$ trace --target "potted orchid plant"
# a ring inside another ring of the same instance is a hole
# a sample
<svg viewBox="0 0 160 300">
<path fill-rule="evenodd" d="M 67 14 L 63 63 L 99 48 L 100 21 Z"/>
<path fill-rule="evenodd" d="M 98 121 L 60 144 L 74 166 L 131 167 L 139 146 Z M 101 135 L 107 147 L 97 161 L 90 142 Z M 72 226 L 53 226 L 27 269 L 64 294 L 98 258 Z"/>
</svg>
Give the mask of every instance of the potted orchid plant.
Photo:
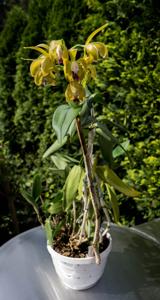
<svg viewBox="0 0 160 300">
<path fill-rule="evenodd" d="M 125 184 L 111 168 L 112 151 L 117 142 L 105 124 L 97 117 L 94 105 L 96 98 L 96 94 L 92 94 L 89 89 L 90 83 L 96 76 L 96 65 L 102 60 L 107 59 L 108 53 L 107 47 L 104 43 L 98 42 L 94 42 L 93 39 L 100 31 L 104 30 L 107 25 L 107 23 L 90 34 L 84 45 L 76 45 L 67 50 L 64 40 L 53 40 L 48 44 L 40 44 L 29 48 L 38 51 L 40 54 L 38 58 L 33 60 L 30 66 L 30 71 L 31 75 L 34 79 L 36 85 L 47 85 L 55 86 L 59 77 L 62 76 L 68 83 L 65 92 L 66 103 L 59 105 L 53 114 L 52 125 L 57 138 L 54 142 L 44 154 L 43 158 L 50 156 L 56 167 L 60 170 L 62 161 L 68 166 L 66 179 L 62 190 L 58 190 L 54 199 L 46 207 L 45 200 L 40 201 L 42 190 L 40 176 L 35 176 L 31 192 L 21 191 L 24 198 L 32 205 L 36 212 L 39 220 L 46 232 L 48 246 L 48 250 L 53 260 L 57 273 L 65 284 L 74 289 L 84 289 L 89 287 L 96 283 L 102 275 L 108 255 L 111 249 L 112 239 L 109 233 L 110 221 L 110 209 L 108 210 L 107 204 L 109 200 L 113 209 L 114 219 L 118 219 L 117 212 L 118 210 L 115 189 L 131 197 L 138 196 L 138 192 L 134 189 Z M 73 137 L 77 137 L 76 143 L 77 149 L 81 148 L 81 158 L 77 160 L 68 155 L 59 153 L 60 149 L 68 142 L 72 141 Z M 43 210 L 45 217 L 40 215 Z"/>
</svg>

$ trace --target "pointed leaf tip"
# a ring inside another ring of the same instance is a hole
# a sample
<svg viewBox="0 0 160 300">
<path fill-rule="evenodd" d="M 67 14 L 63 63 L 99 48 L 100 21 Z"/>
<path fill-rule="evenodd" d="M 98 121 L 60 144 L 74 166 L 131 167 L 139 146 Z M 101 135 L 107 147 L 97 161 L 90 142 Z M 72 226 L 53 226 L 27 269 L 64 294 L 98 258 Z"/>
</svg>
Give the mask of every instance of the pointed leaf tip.
<svg viewBox="0 0 160 300">
<path fill-rule="evenodd" d="M 107 166 L 101 166 L 97 167 L 97 173 L 100 178 L 105 182 L 106 182 L 116 189 L 117 190 L 122 193 L 126 195 L 127 196 L 133 197 L 137 197 L 141 194 L 133 188 L 124 183 L 113 170 L 109 168 L 109 166 L 105 165 Z"/>
<path fill-rule="evenodd" d="M 36 175 L 35 175 L 32 188 L 32 197 L 34 200 L 34 201 L 38 200 L 39 196 L 40 197 L 42 190 L 41 176 L 38 174 Z"/>
</svg>

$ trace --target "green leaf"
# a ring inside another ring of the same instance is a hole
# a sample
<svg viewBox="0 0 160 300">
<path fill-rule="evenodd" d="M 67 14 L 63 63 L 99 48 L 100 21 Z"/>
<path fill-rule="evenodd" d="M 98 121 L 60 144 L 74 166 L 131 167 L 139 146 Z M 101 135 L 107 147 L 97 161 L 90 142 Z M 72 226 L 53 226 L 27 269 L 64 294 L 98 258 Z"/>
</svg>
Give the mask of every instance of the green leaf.
<svg viewBox="0 0 160 300">
<path fill-rule="evenodd" d="M 56 203 L 51 203 L 50 208 L 49 206 L 48 212 L 51 214 L 58 214 L 62 212 L 63 212 L 62 203 L 58 202 Z"/>
<path fill-rule="evenodd" d="M 107 189 L 110 202 L 112 207 L 114 219 L 115 223 L 118 223 L 119 221 L 119 215 L 120 215 L 119 211 L 119 207 L 116 195 L 113 188 L 111 187 L 107 184 L 106 185 Z"/>
<path fill-rule="evenodd" d="M 52 123 L 53 129 L 55 130 L 59 144 L 60 142 L 61 144 L 64 138 L 68 133 L 70 126 L 73 121 L 78 115 L 81 109 L 81 107 L 76 107 L 74 108 L 68 105 L 62 105 L 58 107 L 54 113 Z"/>
<path fill-rule="evenodd" d="M 21 190 L 21 194 L 29 204 L 31 204 L 35 211 L 37 215 L 39 222 L 42 223 L 41 217 L 39 211 L 39 210 L 34 198 L 33 199 L 32 194 L 24 190 Z"/>
<path fill-rule="evenodd" d="M 47 157 L 61 148 L 67 141 L 67 137 L 65 136 L 61 142 L 61 143 L 56 140 L 46 151 L 43 155 L 43 158 L 46 158 Z"/>
<path fill-rule="evenodd" d="M 76 124 L 75 120 L 73 120 L 68 130 L 68 135 L 71 137 L 73 137 L 76 131 Z"/>
<path fill-rule="evenodd" d="M 49 208 L 48 211 L 51 214 L 58 214 L 63 212 L 63 205 L 64 195 L 63 191 L 59 191 L 55 196 L 53 202 L 51 203 Z"/>
<path fill-rule="evenodd" d="M 105 124 L 102 124 L 98 122 L 96 132 L 97 132 L 99 136 L 98 135 L 98 140 L 102 155 L 105 161 L 111 166 L 113 161 L 112 150 L 113 152 L 113 147 L 116 142 L 116 140 L 115 138 L 109 130 Z"/>
<path fill-rule="evenodd" d="M 82 200 L 81 199 L 83 195 L 83 186 L 84 182 L 83 181 L 85 176 L 85 172 L 82 168 L 81 176 L 79 181 L 78 192 L 78 198 L 77 196 L 78 200 Z"/>
<path fill-rule="evenodd" d="M 62 227 L 64 224 L 64 220 L 61 220 L 56 226 L 53 232 L 53 241 L 55 239 L 57 235 L 60 231 Z"/>
<path fill-rule="evenodd" d="M 66 168 L 68 164 L 68 160 L 62 155 L 58 153 L 56 154 L 51 156 L 51 158 L 53 162 L 57 168 L 57 169 L 61 170 L 65 170 L 65 168 Z"/>
<path fill-rule="evenodd" d="M 49 170 L 51 170 L 53 174 L 59 175 L 60 177 L 65 178 L 66 178 L 65 174 L 66 176 L 66 169 L 64 170 L 60 170 L 56 168 L 49 168 Z"/>
<path fill-rule="evenodd" d="M 39 199 L 40 196 L 42 191 L 42 187 L 41 178 L 39 174 L 37 174 L 34 178 L 32 189 L 32 198 L 33 198 L 35 202 Z"/>
<path fill-rule="evenodd" d="M 110 142 L 114 143 L 112 144 L 117 144 L 117 139 L 113 136 L 111 132 L 105 124 L 101 124 L 99 121 L 97 124 L 96 132 L 101 136 Z"/>
<path fill-rule="evenodd" d="M 113 157 L 115 158 L 122 155 L 127 151 L 130 141 L 128 139 L 122 143 L 115 148 L 112 153 Z"/>
<path fill-rule="evenodd" d="M 32 205 L 32 206 L 36 204 L 33 197 L 32 198 L 32 194 L 24 190 L 21 190 L 21 194 L 28 203 Z"/>
<path fill-rule="evenodd" d="M 140 193 L 131 187 L 125 184 L 116 174 L 113 170 L 108 167 L 110 166 L 98 166 L 96 169 L 97 174 L 103 181 L 108 183 L 120 192 L 121 192 L 126 195 L 132 197 L 138 197 Z"/>
<path fill-rule="evenodd" d="M 78 190 L 81 178 L 83 171 L 83 170 L 80 165 L 75 165 L 71 170 L 66 180 L 65 187 L 65 194 L 67 210 L 69 208 L 72 202 L 75 198 Z"/>
<path fill-rule="evenodd" d="M 99 93 L 93 93 L 95 94 L 90 94 L 90 95 L 88 99 L 90 101 L 94 103 L 102 103 L 103 99 L 101 94 Z"/>
<path fill-rule="evenodd" d="M 44 227 L 47 239 L 47 243 L 52 246 L 53 240 L 52 231 L 51 222 L 50 218 L 48 218 L 45 220 L 45 224 Z"/>
<path fill-rule="evenodd" d="M 89 100 L 85 101 L 82 107 L 82 109 L 80 115 L 81 122 L 82 126 L 85 126 L 89 124 L 91 119 L 90 107 L 89 106 L 89 101 L 87 101 Z"/>
<path fill-rule="evenodd" d="M 79 162 L 75 159 L 66 155 L 63 155 L 59 153 L 55 153 L 57 154 L 51 156 L 51 158 L 55 165 L 59 170 L 65 170 L 69 163 L 77 163 Z"/>
<path fill-rule="evenodd" d="M 69 164 L 70 162 L 73 163 L 78 163 L 79 161 L 73 157 L 67 156 L 69 155 L 64 155 L 64 157 Z"/>
<path fill-rule="evenodd" d="M 113 144 L 112 141 L 110 141 L 104 137 L 100 136 L 99 135 L 98 140 L 99 144 L 102 155 L 105 161 L 110 165 L 112 165 L 113 159 L 112 152 L 113 148 Z"/>
</svg>

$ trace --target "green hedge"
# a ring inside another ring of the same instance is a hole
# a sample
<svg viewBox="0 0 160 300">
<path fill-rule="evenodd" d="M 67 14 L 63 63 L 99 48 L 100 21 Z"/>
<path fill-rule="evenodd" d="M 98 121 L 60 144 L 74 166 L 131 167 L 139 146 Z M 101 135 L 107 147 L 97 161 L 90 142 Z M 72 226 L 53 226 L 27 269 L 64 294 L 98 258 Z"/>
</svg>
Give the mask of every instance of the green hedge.
<svg viewBox="0 0 160 300">
<path fill-rule="evenodd" d="M 120 125 L 113 128 L 115 135 L 121 135 L 121 141 L 129 137 L 130 143 L 129 153 L 130 161 L 126 155 L 122 162 L 117 161 L 115 166 L 121 174 L 128 173 L 127 180 L 131 183 L 135 183 L 137 188 L 141 191 L 141 197 L 134 201 L 130 199 L 126 200 L 120 197 L 121 209 L 121 216 L 124 223 L 128 222 L 132 224 L 150 220 L 160 216 L 160 199 L 158 191 L 160 183 L 159 175 L 160 147 L 159 133 L 160 123 L 159 111 L 160 93 L 160 79 L 159 75 L 160 67 L 160 55 L 159 40 L 160 32 L 159 11 L 155 11 L 154 3 L 144 0 L 142 4 L 137 1 L 118 1 L 104 1 L 102 10 L 102 1 L 96 1 L 99 5 L 99 11 L 92 6 L 94 15 L 90 16 L 85 20 L 86 31 L 93 19 L 99 22 L 101 16 L 107 17 L 109 21 L 108 29 L 102 41 L 108 42 L 109 52 L 109 59 L 101 65 L 99 72 L 101 81 L 97 81 L 98 88 L 103 93 L 105 106 L 104 111 L 113 123 Z M 119 162 L 122 167 L 117 167 Z M 91 5 L 92 1 L 88 1 Z"/>
<path fill-rule="evenodd" d="M 137 224 L 160 216 L 160 202 L 158 190 L 159 184 L 159 129 L 160 121 L 158 107 L 160 98 L 159 81 L 159 71 L 160 67 L 159 56 L 159 10 L 155 8 L 155 2 L 148 1 L 128 0 L 101 1 L 95 0 L 73 1 L 56 0 L 52 1 L 30 0 L 29 5 L 25 5 L 25 11 L 19 6 L 13 6 L 8 14 L 0 35 L 0 130 L 2 147 L 1 151 L 3 164 L 9 169 L 7 179 L 11 187 L 21 231 L 24 224 L 32 223 L 33 218 L 29 207 L 25 205 L 19 193 L 20 185 L 30 185 L 33 176 L 37 169 L 41 170 L 53 191 L 59 180 L 50 169 L 50 160 L 42 162 L 41 156 L 54 139 L 50 121 L 55 108 L 59 102 L 64 102 L 64 96 L 56 87 L 53 91 L 49 86 L 44 88 L 35 86 L 29 74 L 29 62 L 22 59 L 35 56 L 32 51 L 24 50 L 24 46 L 34 45 L 53 39 L 64 38 L 69 47 L 76 42 L 83 42 L 89 33 L 99 26 L 108 21 L 108 26 L 106 32 L 98 37 L 109 46 L 109 59 L 101 64 L 98 73 L 98 78 L 92 88 L 103 94 L 102 101 L 97 106 L 100 116 L 103 106 L 103 111 L 109 119 L 108 126 L 112 129 L 114 134 L 120 136 L 120 141 L 130 138 L 130 146 L 128 150 L 130 160 L 126 155 L 121 161 L 117 158 L 114 165 L 120 176 L 125 178 L 125 180 L 135 184 L 141 192 L 141 197 L 135 200 L 123 198 L 120 194 L 119 199 L 122 223 L 129 224 Z M 9 213 L 9 220 L 7 214 L 2 216 L 4 226 L 12 233 L 13 217 Z"/>
</svg>

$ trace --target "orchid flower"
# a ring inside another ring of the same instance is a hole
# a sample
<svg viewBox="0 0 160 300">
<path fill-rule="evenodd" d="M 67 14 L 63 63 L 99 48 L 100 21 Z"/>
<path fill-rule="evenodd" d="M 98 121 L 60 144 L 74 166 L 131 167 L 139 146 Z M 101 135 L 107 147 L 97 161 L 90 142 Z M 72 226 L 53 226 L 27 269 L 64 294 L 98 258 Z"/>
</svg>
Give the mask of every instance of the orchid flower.
<svg viewBox="0 0 160 300">
<path fill-rule="evenodd" d="M 34 77 L 35 84 L 39 86 L 43 84 L 46 84 L 54 86 L 56 85 L 59 71 L 58 65 L 63 65 L 64 76 L 68 83 L 65 95 L 67 101 L 76 101 L 80 102 L 85 100 L 86 96 L 86 92 L 85 89 L 87 84 L 92 78 L 95 79 L 96 77 L 96 71 L 95 64 L 98 59 L 101 58 L 105 59 L 108 54 L 107 47 L 104 43 L 98 42 L 90 42 L 96 34 L 105 28 L 108 24 L 105 24 L 93 32 L 87 39 L 85 45 L 80 45 L 83 49 L 83 53 L 80 58 L 77 59 L 78 50 L 75 46 L 70 49 L 67 48 L 63 39 L 59 40 L 53 40 L 48 44 L 40 44 L 36 46 L 26 47 L 37 51 L 41 54 L 37 59 L 33 60 L 30 66 L 30 72 L 32 77 Z"/>
</svg>

